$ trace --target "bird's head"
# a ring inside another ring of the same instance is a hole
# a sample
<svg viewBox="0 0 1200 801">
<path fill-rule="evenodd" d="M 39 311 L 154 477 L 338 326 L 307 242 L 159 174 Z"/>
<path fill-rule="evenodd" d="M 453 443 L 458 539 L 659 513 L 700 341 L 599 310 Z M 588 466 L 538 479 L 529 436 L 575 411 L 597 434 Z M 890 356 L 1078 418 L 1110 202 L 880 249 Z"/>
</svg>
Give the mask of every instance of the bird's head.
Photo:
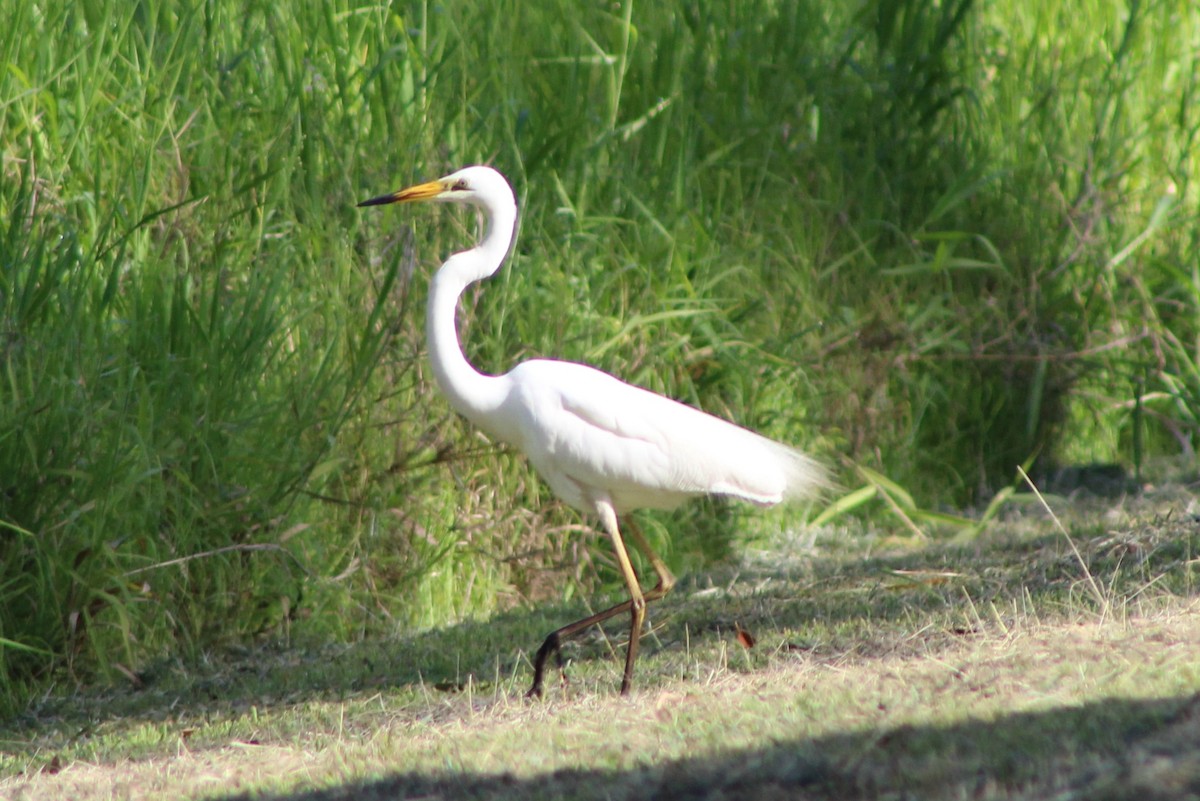
<svg viewBox="0 0 1200 801">
<path fill-rule="evenodd" d="M 515 204 L 511 188 L 505 178 L 498 171 L 486 166 L 470 166 L 438 179 L 405 188 L 393 193 L 380 196 L 358 203 L 360 207 L 399 203 L 429 201 L 471 204 L 479 206 L 491 207 L 506 201 L 510 204 Z"/>
</svg>

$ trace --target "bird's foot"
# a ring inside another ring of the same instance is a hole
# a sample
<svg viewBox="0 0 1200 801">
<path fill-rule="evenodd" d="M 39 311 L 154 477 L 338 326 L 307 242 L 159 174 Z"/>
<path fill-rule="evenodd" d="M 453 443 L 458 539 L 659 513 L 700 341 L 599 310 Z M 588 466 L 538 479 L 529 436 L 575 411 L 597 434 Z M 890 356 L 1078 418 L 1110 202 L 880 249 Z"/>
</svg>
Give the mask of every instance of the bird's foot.
<svg viewBox="0 0 1200 801">
<path fill-rule="evenodd" d="M 526 698 L 542 698 L 544 693 L 543 688 L 546 663 L 551 654 L 553 654 L 559 669 L 562 684 L 565 690 L 568 682 L 561 650 L 561 639 L 557 631 L 549 635 L 538 650 L 534 662 L 534 677 L 532 686 L 526 694 Z"/>
</svg>

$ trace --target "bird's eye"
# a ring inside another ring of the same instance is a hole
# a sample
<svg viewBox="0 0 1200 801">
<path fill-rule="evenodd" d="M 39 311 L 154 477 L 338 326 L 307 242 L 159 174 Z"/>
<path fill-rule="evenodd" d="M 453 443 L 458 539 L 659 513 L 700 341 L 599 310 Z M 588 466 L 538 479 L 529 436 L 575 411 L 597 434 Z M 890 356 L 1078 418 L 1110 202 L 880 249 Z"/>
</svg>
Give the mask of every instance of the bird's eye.
<svg viewBox="0 0 1200 801">
<path fill-rule="evenodd" d="M 460 179 L 451 186 L 451 191 L 465 191 L 469 188 L 465 179 Z"/>
</svg>

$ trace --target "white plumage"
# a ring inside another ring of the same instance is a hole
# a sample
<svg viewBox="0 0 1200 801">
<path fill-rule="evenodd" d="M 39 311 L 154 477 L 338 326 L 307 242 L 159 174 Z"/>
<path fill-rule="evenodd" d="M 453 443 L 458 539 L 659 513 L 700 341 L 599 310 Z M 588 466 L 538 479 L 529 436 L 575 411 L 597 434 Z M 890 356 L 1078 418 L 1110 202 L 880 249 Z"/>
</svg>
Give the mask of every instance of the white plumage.
<svg viewBox="0 0 1200 801">
<path fill-rule="evenodd" d="M 563 500 L 586 513 L 595 512 L 588 494 L 606 493 L 618 515 L 640 508 L 673 508 L 689 498 L 706 494 L 723 494 L 765 505 L 775 504 L 792 495 L 801 495 L 815 488 L 818 470 L 813 462 L 798 451 L 686 405 L 623 382 L 606 373 L 584 365 L 539 359 L 521 364 L 508 374 L 511 384 L 506 405 L 511 405 L 511 417 L 517 424 L 512 436 L 496 433 L 524 450 L 533 465 Z"/>
<path fill-rule="evenodd" d="M 628 610 L 633 615 L 621 693 L 630 687 L 646 601 L 663 597 L 675 581 L 630 519 L 623 522 L 658 574 L 658 586 L 643 594 L 625 549 L 617 517 L 638 508 L 671 508 L 694 496 L 709 494 L 727 495 L 765 506 L 813 494 L 826 484 L 822 468 L 802 452 L 736 425 L 581 364 L 545 359 L 526 361 L 502 376 L 488 376 L 473 369 L 462 353 L 455 324 L 457 302 L 466 287 L 497 272 L 510 249 L 518 212 L 512 190 L 503 176 L 489 167 L 472 166 L 437 180 L 362 202 L 362 206 L 426 200 L 464 203 L 479 207 L 485 219 L 483 235 L 477 247 L 451 256 L 432 279 L 427 310 L 427 337 L 435 378 L 455 409 L 487 433 L 522 450 L 556 495 L 580 511 L 597 516 L 611 538 L 631 596 L 629 601 L 553 632 L 538 651 L 532 695 L 541 695 L 545 659 L 567 638 L 591 625 Z"/>
</svg>

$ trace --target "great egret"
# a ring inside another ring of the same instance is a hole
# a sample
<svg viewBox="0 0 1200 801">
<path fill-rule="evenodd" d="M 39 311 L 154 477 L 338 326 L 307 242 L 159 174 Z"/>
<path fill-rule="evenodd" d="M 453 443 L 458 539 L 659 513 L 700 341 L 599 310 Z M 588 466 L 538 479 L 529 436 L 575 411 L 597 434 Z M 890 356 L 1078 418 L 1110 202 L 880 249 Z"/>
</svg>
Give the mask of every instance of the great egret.
<svg viewBox="0 0 1200 801">
<path fill-rule="evenodd" d="M 541 696 L 547 658 L 553 653 L 562 671 L 560 644 L 585 628 L 627 611 L 632 617 L 621 689 L 623 695 L 630 689 L 647 602 L 665 597 L 676 581 L 631 519 L 622 521 L 636 546 L 647 556 L 659 579 L 655 587 L 643 593 L 625 548 L 619 518 L 637 508 L 673 508 L 691 497 L 708 494 L 727 495 L 762 505 L 773 505 L 785 499 L 811 495 L 825 483 L 822 467 L 800 451 L 582 364 L 546 359 L 527 360 L 499 377 L 482 374 L 467 361 L 460 346 L 455 323 L 457 303 L 466 286 L 496 274 L 509 251 L 518 215 L 512 188 L 500 173 L 487 166 L 470 166 L 442 178 L 364 201 L 359 206 L 432 201 L 473 205 L 483 214 L 482 238 L 475 248 L 451 255 L 432 278 L 427 305 L 426 332 L 434 376 L 453 408 L 492 437 L 519 447 L 553 491 L 569 505 L 598 518 L 610 538 L 630 596 L 629 600 L 550 633 L 536 654 L 530 696 Z"/>
</svg>

